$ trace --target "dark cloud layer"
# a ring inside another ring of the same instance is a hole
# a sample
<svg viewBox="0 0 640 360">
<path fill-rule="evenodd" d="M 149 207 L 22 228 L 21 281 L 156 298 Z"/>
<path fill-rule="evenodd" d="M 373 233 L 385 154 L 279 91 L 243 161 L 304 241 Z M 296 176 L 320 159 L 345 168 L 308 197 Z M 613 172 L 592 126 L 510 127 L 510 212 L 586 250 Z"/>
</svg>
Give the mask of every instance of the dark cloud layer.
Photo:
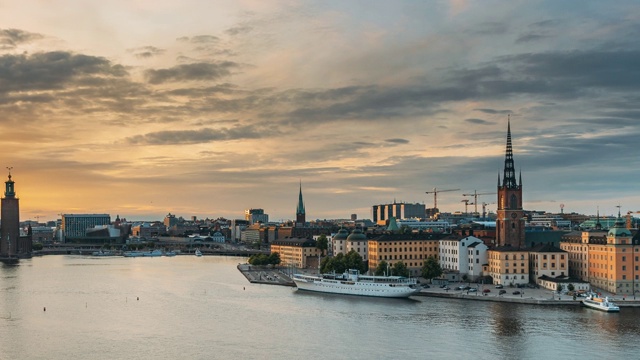
<svg viewBox="0 0 640 360">
<path fill-rule="evenodd" d="M 219 141 L 239 140 L 244 139 L 254 139 L 272 136 L 279 132 L 272 128 L 262 128 L 251 126 L 236 126 L 231 128 L 223 128 L 219 129 L 205 128 L 197 130 L 186 130 L 164 131 L 154 132 L 143 135 L 139 135 L 127 138 L 126 142 L 133 145 L 173 145 L 188 144 L 205 143 Z"/>
<path fill-rule="evenodd" d="M 44 36 L 40 34 L 28 32 L 23 30 L 15 29 L 0 29 L 0 49 L 12 49 L 23 43 L 27 43 L 44 38 Z"/>
<path fill-rule="evenodd" d="M 159 84 L 167 82 L 194 81 L 206 81 L 217 80 L 223 77 L 230 75 L 232 70 L 240 68 L 238 64 L 229 61 L 214 63 L 198 63 L 178 65 L 174 67 L 166 69 L 151 69 L 144 72 L 149 83 L 154 84 Z"/>
<path fill-rule="evenodd" d="M 6 55 L 0 56 L 0 94 L 15 91 L 27 91 L 60 89 L 72 82 L 89 79 L 93 77 L 122 77 L 128 74 L 122 65 L 114 65 L 105 58 L 59 51 L 57 52 L 36 53 L 32 55 Z"/>
</svg>

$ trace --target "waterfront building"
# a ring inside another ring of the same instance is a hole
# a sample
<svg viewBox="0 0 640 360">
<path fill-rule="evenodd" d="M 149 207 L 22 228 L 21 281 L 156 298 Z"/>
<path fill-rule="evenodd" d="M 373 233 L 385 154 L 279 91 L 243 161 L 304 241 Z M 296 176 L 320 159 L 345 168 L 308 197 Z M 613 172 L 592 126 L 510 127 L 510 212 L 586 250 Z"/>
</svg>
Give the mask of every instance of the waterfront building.
<svg viewBox="0 0 640 360">
<path fill-rule="evenodd" d="M 369 271 L 373 272 L 381 261 L 386 261 L 391 267 L 396 262 L 401 261 L 406 265 L 410 272 L 411 276 L 420 276 L 424 262 L 429 256 L 433 256 L 437 261 L 439 253 L 439 240 L 448 235 L 435 233 L 412 233 L 410 234 L 384 234 L 375 238 L 368 240 L 368 260 Z"/>
<path fill-rule="evenodd" d="M 62 235 L 61 239 L 63 243 L 70 242 L 79 241 L 86 238 L 87 230 L 99 225 L 111 225 L 110 215 L 106 214 L 62 214 L 61 231 Z"/>
<path fill-rule="evenodd" d="M 549 243 L 536 246 L 532 248 L 529 253 L 529 263 L 530 267 L 529 272 L 531 282 L 540 284 L 538 280 L 542 277 L 547 278 L 566 278 L 569 274 L 569 266 L 568 253 L 565 251 Z"/>
<path fill-rule="evenodd" d="M 412 218 L 423 219 L 426 213 L 425 206 L 426 205 L 417 203 L 413 204 L 402 202 L 398 203 L 394 201 L 392 204 L 385 204 L 375 205 L 372 207 L 373 223 L 384 226 L 390 218 L 394 217 L 397 219 L 408 219 Z"/>
<path fill-rule="evenodd" d="M 438 262 L 442 269 L 447 272 L 454 272 L 459 274 L 459 278 L 466 276 L 471 279 L 475 279 L 482 275 L 482 266 L 487 263 L 487 252 L 488 248 L 480 239 L 473 236 L 467 236 L 463 238 L 446 238 L 439 241 L 439 253 Z"/>
<path fill-rule="evenodd" d="M 147 222 L 137 223 L 131 227 L 132 236 L 137 237 L 143 239 L 148 239 L 157 238 L 162 234 L 166 233 L 166 229 L 163 223 L 155 222 L 151 223 Z"/>
<path fill-rule="evenodd" d="M 522 199 L 522 175 L 519 176 L 519 182 L 516 181 L 510 126 L 510 119 L 508 122 L 506 151 L 502 183 L 499 175 L 497 190 L 498 198 L 496 226 L 496 243 L 497 247 L 509 246 L 517 248 L 521 248 L 525 246 L 525 220 Z"/>
<path fill-rule="evenodd" d="M 484 266 L 488 263 L 488 247 L 481 239 L 475 238 L 480 241 L 475 241 L 467 246 L 468 268 L 468 273 L 467 273 L 469 281 L 474 281 L 483 275 Z"/>
<path fill-rule="evenodd" d="M 302 194 L 301 186 L 301 182 L 300 181 L 299 196 L 298 203 L 296 209 L 296 220 L 295 225 L 296 227 L 301 226 L 299 227 L 305 226 L 306 222 L 306 214 L 305 207 Z"/>
<path fill-rule="evenodd" d="M 573 291 L 586 292 L 591 290 L 591 286 L 588 282 L 568 277 L 550 277 L 543 275 L 537 279 L 537 284 L 541 287 L 553 291 L 557 291 L 560 284 L 563 288 L 562 293 L 567 293 L 569 285 L 573 285 L 574 289 Z"/>
<path fill-rule="evenodd" d="M 579 244 L 576 240 L 576 236 L 564 237 L 560 247 L 569 252 L 572 262 L 579 266 L 579 271 L 573 273 L 580 275 L 582 280 L 588 281 L 594 287 L 616 294 L 634 295 L 640 291 L 640 233 L 636 232 L 635 236 L 626 226 L 625 222 L 618 213 L 618 218 L 614 224 L 606 233 L 606 237 L 602 237 L 602 232 L 595 232 L 601 236 L 595 236 L 593 232 L 583 232 Z M 586 279 L 584 267 L 586 261 Z"/>
<path fill-rule="evenodd" d="M 31 228 L 32 232 L 32 238 L 33 242 L 36 242 L 42 244 L 49 244 L 53 243 L 54 235 L 54 228 L 46 226 L 34 226 Z"/>
<path fill-rule="evenodd" d="M 264 224 L 268 223 L 269 219 L 269 218 L 268 214 L 265 214 L 263 209 L 248 209 L 246 210 L 245 211 L 245 218 L 249 223 L 251 225 L 256 224 L 254 223 L 260 222 Z"/>
<path fill-rule="evenodd" d="M 568 233 L 562 237 L 560 244 L 560 249 L 567 251 L 569 262 L 569 275 L 574 278 L 581 279 L 588 282 L 589 280 L 589 246 L 599 244 L 603 245 L 606 244 L 607 238 L 607 231 L 590 230 L 588 231 L 577 231 Z"/>
<path fill-rule="evenodd" d="M 289 239 L 281 239 L 274 241 L 271 245 L 271 253 L 279 253 L 281 262 L 279 266 L 291 266 L 299 268 L 312 268 L 317 269 L 319 265 L 318 259 L 321 253 L 317 247 L 317 241 L 310 239 L 293 238 Z"/>
<path fill-rule="evenodd" d="M 510 285 L 525 284 L 529 283 L 529 254 L 528 250 L 518 248 L 511 246 L 505 246 L 488 250 L 488 261 L 487 270 L 485 274 L 491 276 L 494 284 Z"/>
</svg>

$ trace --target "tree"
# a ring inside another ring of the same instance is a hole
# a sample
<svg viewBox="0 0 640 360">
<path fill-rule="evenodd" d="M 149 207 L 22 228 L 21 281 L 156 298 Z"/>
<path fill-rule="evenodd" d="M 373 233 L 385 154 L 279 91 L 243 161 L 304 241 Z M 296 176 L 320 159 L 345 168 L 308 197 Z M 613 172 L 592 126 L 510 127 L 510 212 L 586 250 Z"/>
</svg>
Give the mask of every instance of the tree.
<svg viewBox="0 0 640 360">
<path fill-rule="evenodd" d="M 432 256 L 429 256 L 425 262 L 422 268 L 421 274 L 423 278 L 430 280 L 434 278 L 438 277 L 442 275 L 443 271 L 436 259 Z"/>
<path fill-rule="evenodd" d="M 326 235 L 323 234 L 319 236 L 316 242 L 316 248 L 320 250 L 322 255 L 323 257 L 325 253 L 325 252 L 328 248 L 328 240 L 326 236 Z"/>
<path fill-rule="evenodd" d="M 567 285 L 567 290 L 570 291 L 574 291 L 575 289 L 574 285 L 570 283 L 570 284 Z"/>
<path fill-rule="evenodd" d="M 409 277 L 410 276 L 410 272 L 406 265 L 401 261 L 399 261 L 394 263 L 391 270 L 392 275 L 397 276 Z"/>
<path fill-rule="evenodd" d="M 356 269 L 360 271 L 361 273 L 365 273 L 367 270 L 363 261 L 362 257 L 356 251 L 352 249 L 346 256 L 345 259 L 346 261 L 345 266 L 346 264 L 346 269 Z"/>
<path fill-rule="evenodd" d="M 559 283 L 557 285 L 557 292 L 560 293 L 561 293 L 563 289 L 563 285 Z"/>
<path fill-rule="evenodd" d="M 270 264 L 277 265 L 281 263 L 281 260 L 280 255 L 278 252 L 274 252 L 270 254 L 268 258 L 268 263 Z"/>
<path fill-rule="evenodd" d="M 374 275 L 378 276 L 382 276 L 386 274 L 387 270 L 388 264 L 385 260 L 382 260 L 378 265 L 375 270 L 374 273 Z"/>
</svg>

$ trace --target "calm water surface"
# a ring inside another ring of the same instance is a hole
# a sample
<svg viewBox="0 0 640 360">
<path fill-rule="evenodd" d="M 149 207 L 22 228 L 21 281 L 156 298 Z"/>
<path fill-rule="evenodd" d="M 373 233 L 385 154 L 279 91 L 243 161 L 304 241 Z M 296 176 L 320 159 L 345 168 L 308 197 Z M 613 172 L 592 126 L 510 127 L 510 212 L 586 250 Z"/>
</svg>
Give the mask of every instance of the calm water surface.
<svg viewBox="0 0 640 360">
<path fill-rule="evenodd" d="M 451 359 L 553 359 L 568 358 L 591 359 L 638 358 L 640 353 L 640 310 L 623 308 L 620 314 L 607 314 L 576 307 L 548 307 L 425 298 L 402 300 L 353 297 L 296 292 L 294 288 L 250 284 L 235 267 L 243 258 L 179 256 L 168 258 L 99 258 L 75 256 L 48 256 L 23 261 L 17 266 L 0 266 L 0 359 Z"/>
</svg>

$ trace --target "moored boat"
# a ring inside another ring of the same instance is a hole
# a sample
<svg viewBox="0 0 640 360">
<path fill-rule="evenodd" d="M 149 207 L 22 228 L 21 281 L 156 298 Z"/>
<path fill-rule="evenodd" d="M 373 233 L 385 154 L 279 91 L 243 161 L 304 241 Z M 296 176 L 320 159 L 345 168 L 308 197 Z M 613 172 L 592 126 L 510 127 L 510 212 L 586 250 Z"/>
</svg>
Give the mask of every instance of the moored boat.
<svg viewBox="0 0 640 360">
<path fill-rule="evenodd" d="M 610 301 L 608 297 L 603 298 L 591 295 L 590 295 L 582 301 L 582 304 L 587 307 L 598 310 L 606 312 L 619 312 L 620 308 L 614 303 Z"/>
<path fill-rule="evenodd" d="M 315 291 L 325 293 L 379 297 L 405 298 L 418 293 L 421 289 L 415 278 L 409 278 L 397 276 L 379 276 L 361 275 L 358 270 L 351 269 L 343 274 L 332 274 L 314 275 L 294 274 L 292 278 L 299 290 Z"/>
<path fill-rule="evenodd" d="M 200 257 L 203 255 L 201 251 L 199 250 L 201 249 L 196 249 L 195 252 L 195 256 Z"/>
</svg>

